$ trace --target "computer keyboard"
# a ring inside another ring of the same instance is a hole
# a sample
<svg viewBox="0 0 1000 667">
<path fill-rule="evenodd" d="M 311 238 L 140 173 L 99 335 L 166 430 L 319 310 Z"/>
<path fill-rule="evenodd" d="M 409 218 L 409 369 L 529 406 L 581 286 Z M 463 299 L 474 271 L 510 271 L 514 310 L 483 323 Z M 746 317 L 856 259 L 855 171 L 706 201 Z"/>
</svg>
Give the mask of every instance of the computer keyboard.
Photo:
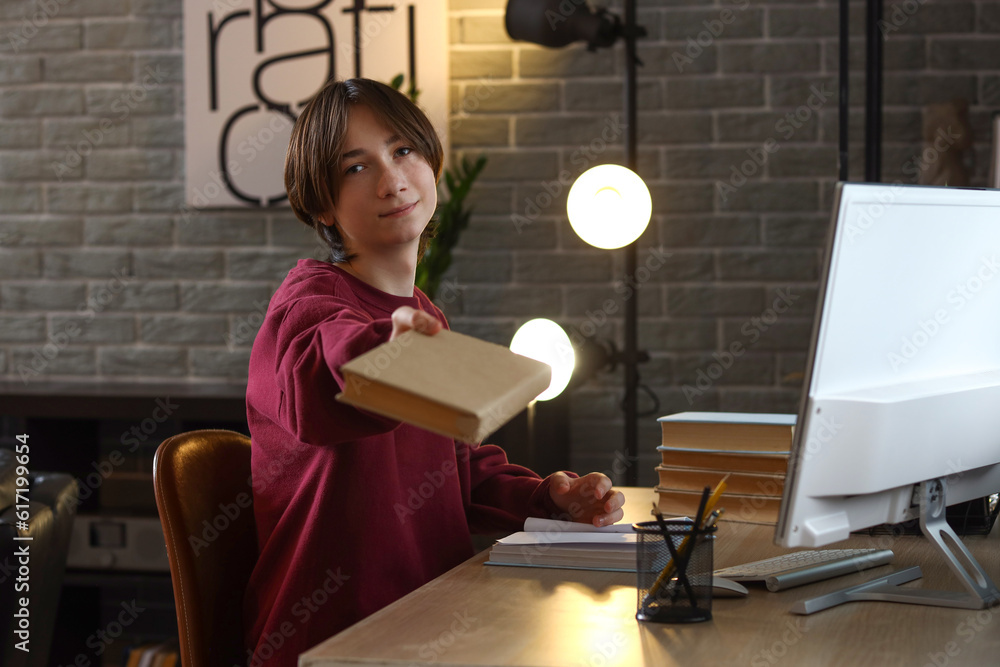
<svg viewBox="0 0 1000 667">
<path fill-rule="evenodd" d="M 895 556 L 891 550 L 883 549 L 831 549 L 827 550 L 805 550 L 714 571 L 714 575 L 735 581 L 764 581 L 769 591 L 778 591 L 859 571 L 888 563 Z"/>
</svg>

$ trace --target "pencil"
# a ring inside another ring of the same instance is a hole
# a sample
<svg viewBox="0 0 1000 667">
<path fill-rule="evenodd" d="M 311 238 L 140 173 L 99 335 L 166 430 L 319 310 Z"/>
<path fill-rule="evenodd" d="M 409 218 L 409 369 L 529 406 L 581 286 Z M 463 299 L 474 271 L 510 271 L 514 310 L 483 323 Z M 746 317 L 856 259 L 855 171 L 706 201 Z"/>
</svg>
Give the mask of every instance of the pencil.
<svg viewBox="0 0 1000 667">
<path fill-rule="evenodd" d="M 699 509 L 698 521 L 702 520 L 706 513 L 711 513 L 725 489 L 729 474 L 727 473 L 720 481 L 707 499 L 703 496 Z M 661 586 L 672 577 L 674 571 L 679 564 L 672 558 L 667 563 L 651 587 L 646 599 L 656 595 Z M 681 543 L 678 549 L 678 555 L 686 555 L 692 536 L 705 528 L 695 523 L 690 532 Z"/>
</svg>

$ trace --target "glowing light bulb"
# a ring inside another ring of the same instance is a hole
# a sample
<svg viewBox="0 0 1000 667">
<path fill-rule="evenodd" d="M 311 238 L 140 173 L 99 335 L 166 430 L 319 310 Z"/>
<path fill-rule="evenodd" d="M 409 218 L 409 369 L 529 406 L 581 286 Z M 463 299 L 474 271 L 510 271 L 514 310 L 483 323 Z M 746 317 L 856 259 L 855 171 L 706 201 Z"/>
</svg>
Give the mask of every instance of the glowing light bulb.
<svg viewBox="0 0 1000 667">
<path fill-rule="evenodd" d="M 587 243 L 599 248 L 610 249 L 623 247 L 639 238 L 649 223 L 652 209 L 650 194 L 645 184 L 637 174 L 622 166 L 608 164 L 594 167 L 581 174 L 570 189 L 567 204 L 567 211 L 572 228 Z"/>
<path fill-rule="evenodd" d="M 575 367 L 575 355 L 570 339 L 561 326 L 548 319 L 539 318 L 528 321 L 519 328 L 511 341 L 510 348 L 513 352 L 549 364 L 553 370 L 549 387 L 538 396 L 535 400 L 544 401 L 549 400 L 561 394 L 568 384 Z"/>
</svg>

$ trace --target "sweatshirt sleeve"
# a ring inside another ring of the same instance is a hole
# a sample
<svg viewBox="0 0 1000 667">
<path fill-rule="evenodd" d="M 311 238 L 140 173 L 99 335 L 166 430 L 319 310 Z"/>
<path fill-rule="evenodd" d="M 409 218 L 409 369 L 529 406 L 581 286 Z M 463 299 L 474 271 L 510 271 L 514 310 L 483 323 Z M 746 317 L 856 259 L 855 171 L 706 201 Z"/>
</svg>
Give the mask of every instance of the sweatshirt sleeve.
<svg viewBox="0 0 1000 667">
<path fill-rule="evenodd" d="M 334 296 L 318 296 L 299 300 L 269 312 L 258 338 L 265 337 L 259 342 L 273 353 L 273 389 L 278 391 L 277 414 L 272 416 L 276 422 L 302 442 L 319 445 L 333 445 L 391 431 L 399 425 L 398 421 L 370 414 L 336 401 L 334 396 L 342 390 L 343 378 L 338 369 L 344 363 L 388 340 L 392 327 L 390 318 L 376 319 L 344 300 Z"/>
<path fill-rule="evenodd" d="M 551 499 L 549 492 L 550 478 L 543 479 L 530 469 L 508 462 L 506 454 L 500 447 L 493 445 L 472 446 L 461 442 L 456 442 L 458 465 L 462 471 L 463 493 L 469 525 L 473 533 L 507 532 L 520 530 L 527 517 L 560 518 L 561 510 Z M 575 478 L 574 473 L 565 473 Z"/>
</svg>

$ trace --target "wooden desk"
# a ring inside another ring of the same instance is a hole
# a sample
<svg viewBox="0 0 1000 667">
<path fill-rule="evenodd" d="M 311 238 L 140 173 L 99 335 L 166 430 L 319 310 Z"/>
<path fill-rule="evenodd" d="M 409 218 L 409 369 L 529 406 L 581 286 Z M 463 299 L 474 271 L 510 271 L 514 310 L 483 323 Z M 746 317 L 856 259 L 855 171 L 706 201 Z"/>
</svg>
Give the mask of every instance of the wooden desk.
<svg viewBox="0 0 1000 667">
<path fill-rule="evenodd" d="M 876 602 L 850 603 L 806 617 L 787 612 L 792 603 L 912 565 L 922 565 L 925 577 L 906 586 L 959 590 L 959 585 L 921 536 L 856 537 L 837 546 L 892 548 L 897 555 L 891 565 L 777 593 L 754 587 L 747 599 L 715 599 L 712 621 L 684 626 L 636 622 L 635 575 L 619 573 L 483 566 L 484 552 L 300 656 L 300 667 L 431 664 L 448 665 L 505 665 L 606 667 L 645 665 L 659 667 L 713 665 L 746 665 L 754 667 L 818 665 L 936 667 L 963 665 L 979 667 L 1000 664 L 1000 608 L 972 611 Z M 786 551 L 774 545 L 772 527 L 723 523 L 716 544 L 716 568 L 765 558 Z M 987 537 L 969 537 L 964 540 L 993 579 L 1000 580 L 1000 530 Z M 653 492 L 646 489 L 626 489 L 628 520 L 647 520 Z"/>
</svg>

